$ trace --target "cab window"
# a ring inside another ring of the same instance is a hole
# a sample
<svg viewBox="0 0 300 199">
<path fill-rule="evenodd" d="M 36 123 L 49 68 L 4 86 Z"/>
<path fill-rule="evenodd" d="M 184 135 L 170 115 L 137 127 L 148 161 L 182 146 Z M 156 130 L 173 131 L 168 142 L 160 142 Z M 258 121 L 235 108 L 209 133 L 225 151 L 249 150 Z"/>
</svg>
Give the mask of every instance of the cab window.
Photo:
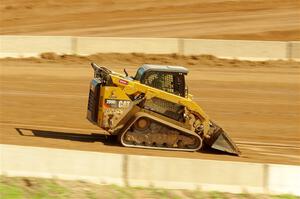
<svg viewBox="0 0 300 199">
<path fill-rule="evenodd" d="M 184 75 L 181 73 L 163 72 L 159 72 L 151 71 L 146 73 L 141 81 L 141 83 L 145 84 L 158 89 L 177 95 L 184 97 L 185 95 L 185 88 Z"/>
<path fill-rule="evenodd" d="M 143 75 L 145 70 L 143 69 L 145 68 L 140 67 L 138 70 L 134 79 L 140 81 L 140 80 Z"/>
</svg>

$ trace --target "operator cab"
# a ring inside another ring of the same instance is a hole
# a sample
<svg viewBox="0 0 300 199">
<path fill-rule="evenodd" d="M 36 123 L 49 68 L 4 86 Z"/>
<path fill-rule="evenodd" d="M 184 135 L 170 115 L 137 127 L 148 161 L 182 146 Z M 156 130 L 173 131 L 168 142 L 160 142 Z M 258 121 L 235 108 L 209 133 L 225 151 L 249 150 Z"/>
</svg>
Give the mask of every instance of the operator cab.
<svg viewBox="0 0 300 199">
<path fill-rule="evenodd" d="M 184 76 L 188 74 L 188 69 L 185 68 L 180 66 L 173 66 L 157 65 L 143 64 L 138 70 L 134 79 L 138 81 L 143 84 L 162 90 L 185 98 L 186 94 L 185 80 Z"/>
</svg>

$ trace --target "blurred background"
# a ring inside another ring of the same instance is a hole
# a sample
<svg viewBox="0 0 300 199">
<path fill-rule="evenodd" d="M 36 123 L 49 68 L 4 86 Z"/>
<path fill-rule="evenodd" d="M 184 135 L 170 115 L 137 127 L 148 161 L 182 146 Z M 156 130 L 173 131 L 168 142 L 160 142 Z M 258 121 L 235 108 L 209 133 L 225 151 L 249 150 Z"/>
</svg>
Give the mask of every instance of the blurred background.
<svg viewBox="0 0 300 199">
<path fill-rule="evenodd" d="M 300 3 L 298 0 L 287 0 L 283 1 L 277 0 L 237 0 L 233 1 L 223 0 L 188 0 L 184 1 L 178 0 L 166 0 L 164 1 L 156 0 L 90 0 L 83 1 L 77 0 L 64 0 L 60 1 L 50 0 L 41 1 L 35 0 L 20 0 L 16 1 L 8 0 L 1 0 L 0 8 L 1 10 L 1 34 L 42 35 L 104 36 L 123 37 L 167 37 L 229 39 L 274 40 L 280 40 L 287 41 L 300 39 L 299 17 Z"/>
</svg>

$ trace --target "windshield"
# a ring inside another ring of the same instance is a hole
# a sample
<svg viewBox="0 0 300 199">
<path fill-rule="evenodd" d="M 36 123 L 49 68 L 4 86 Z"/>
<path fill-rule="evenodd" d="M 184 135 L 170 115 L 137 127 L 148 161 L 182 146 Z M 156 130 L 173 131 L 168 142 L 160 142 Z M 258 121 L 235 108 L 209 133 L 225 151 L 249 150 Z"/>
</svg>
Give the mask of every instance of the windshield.
<svg viewBox="0 0 300 199">
<path fill-rule="evenodd" d="M 136 80 L 140 80 L 144 72 L 145 71 L 143 67 L 140 67 L 138 70 L 134 79 Z"/>
</svg>

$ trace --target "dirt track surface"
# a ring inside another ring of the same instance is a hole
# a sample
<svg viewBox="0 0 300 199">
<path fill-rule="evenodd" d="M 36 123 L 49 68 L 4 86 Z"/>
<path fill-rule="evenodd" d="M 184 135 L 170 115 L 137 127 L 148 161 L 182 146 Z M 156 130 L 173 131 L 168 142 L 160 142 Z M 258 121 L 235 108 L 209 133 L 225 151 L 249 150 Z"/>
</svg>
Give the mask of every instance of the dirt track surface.
<svg viewBox="0 0 300 199">
<path fill-rule="evenodd" d="M 263 162 L 300 165 L 300 126 L 299 122 L 300 114 L 300 63 L 283 61 L 257 62 L 218 59 L 211 56 L 194 56 L 186 57 L 175 55 L 112 54 L 101 54 L 88 57 L 60 56 L 49 54 L 44 54 L 42 59 L 31 58 L 23 59 L 0 59 L 1 73 L 0 79 L 1 101 L 0 117 L 1 143 L 10 144 L 48 147 L 105 152 L 195 158 L 258 162 Z M 192 152 L 177 152 L 126 148 L 118 146 L 110 137 L 105 137 L 106 133 L 89 123 L 86 119 L 86 112 L 89 82 L 92 77 L 92 70 L 89 64 L 90 60 L 107 66 L 121 73 L 124 66 L 132 76 L 135 72 L 137 66 L 144 63 L 183 65 L 189 68 L 190 72 L 188 78 L 189 90 L 194 96 L 195 101 L 199 103 L 210 116 L 214 120 L 226 130 L 238 145 L 243 153 L 241 157 L 235 157 L 227 155 Z"/>
<path fill-rule="evenodd" d="M 146 0 L 124 0 L 120 1 L 114 0 L 88 0 L 84 1 L 78 0 L 62 0 L 58 1 L 48 0 L 20 0 L 16 1 L 10 0 L 1 0 L 0 7 L 0 11 L 1 15 L 0 20 L 0 34 L 53 35 L 101 36 L 142 37 L 173 37 L 196 38 L 243 39 L 268 40 L 300 40 L 300 0 L 238 0 L 234 1 L 224 0 L 163 0 L 154 0 L 150 1 Z"/>
</svg>

